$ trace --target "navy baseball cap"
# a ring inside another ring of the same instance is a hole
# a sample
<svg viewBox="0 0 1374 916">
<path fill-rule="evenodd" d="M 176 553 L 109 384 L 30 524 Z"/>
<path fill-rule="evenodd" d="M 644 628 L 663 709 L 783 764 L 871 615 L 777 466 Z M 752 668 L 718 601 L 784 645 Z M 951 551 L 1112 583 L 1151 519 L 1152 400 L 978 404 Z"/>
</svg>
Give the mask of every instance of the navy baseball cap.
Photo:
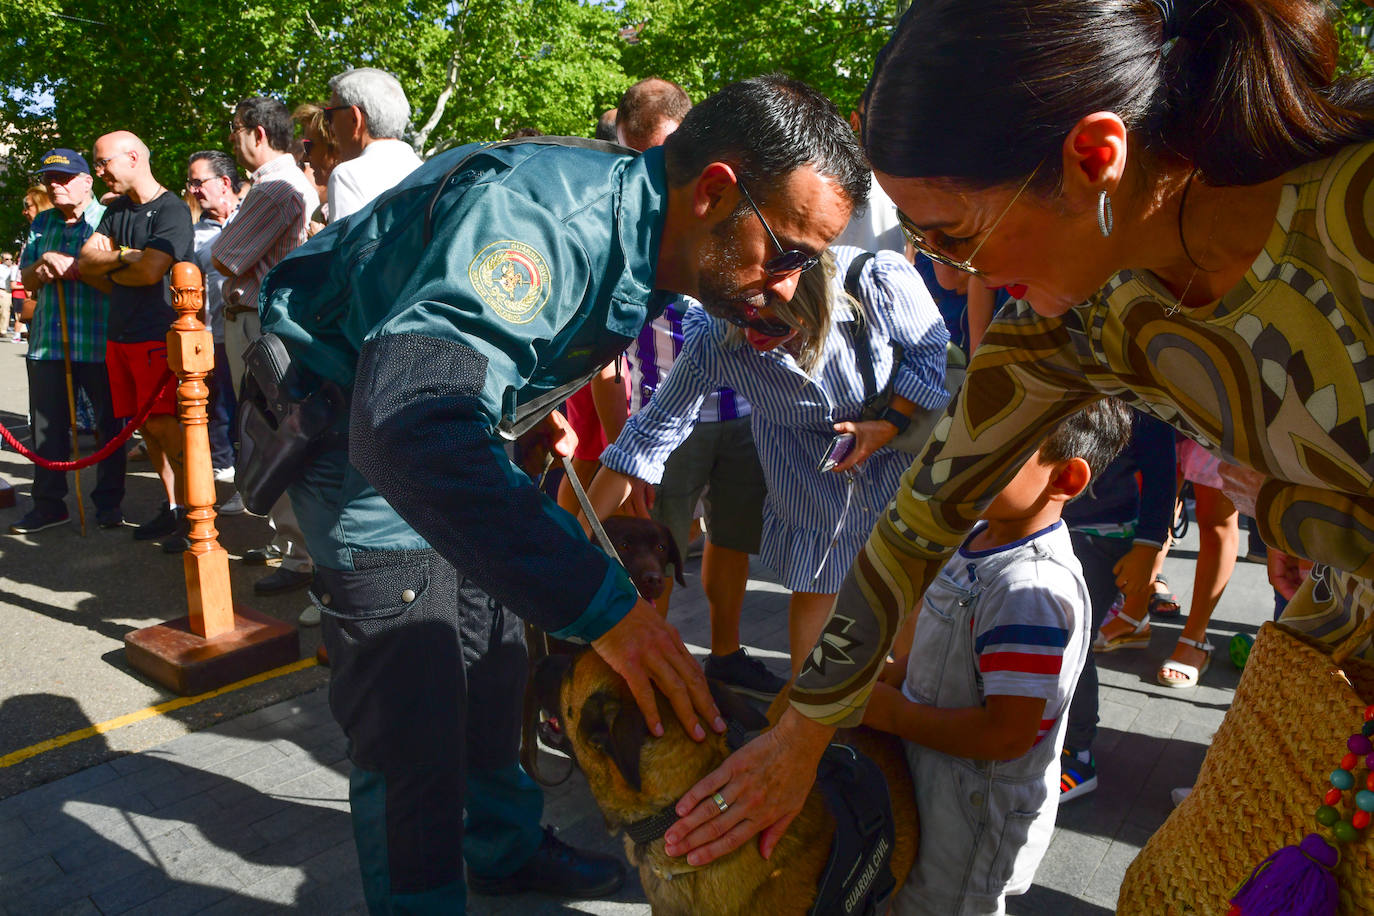
<svg viewBox="0 0 1374 916">
<path fill-rule="evenodd" d="M 90 169 L 88 163 L 80 154 L 71 149 L 59 148 L 50 151 L 43 156 L 37 171 L 41 173 L 54 172 L 69 174 L 90 174 Z"/>
</svg>

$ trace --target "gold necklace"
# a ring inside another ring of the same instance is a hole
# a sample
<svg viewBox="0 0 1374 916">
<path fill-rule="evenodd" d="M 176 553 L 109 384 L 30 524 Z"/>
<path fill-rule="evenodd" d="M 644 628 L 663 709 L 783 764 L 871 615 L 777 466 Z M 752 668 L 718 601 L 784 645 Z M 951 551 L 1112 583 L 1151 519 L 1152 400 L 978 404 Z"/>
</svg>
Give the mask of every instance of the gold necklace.
<svg viewBox="0 0 1374 916">
<path fill-rule="evenodd" d="M 1183 231 L 1182 208 L 1186 206 L 1187 196 L 1187 190 L 1196 174 L 1196 169 L 1188 180 L 1188 184 L 1185 188 L 1183 199 L 1180 204 L 1179 231 L 1180 242 L 1185 254 L 1193 265 L 1193 269 L 1182 291 L 1176 298 L 1173 304 L 1165 307 L 1165 316 L 1171 317 L 1177 314 L 1182 306 L 1183 302 L 1198 274 L 1203 268 L 1192 256 L 1185 241 Z M 1219 216 L 1220 208 L 1214 205 L 1212 217 L 1202 251 L 1209 247 L 1214 236 L 1217 221 Z"/>
<path fill-rule="evenodd" d="M 1186 296 L 1201 268 L 1195 265 L 1182 291 L 1178 296 L 1173 304 L 1165 307 L 1165 315 L 1169 317 L 1176 315 L 1182 306 L 1182 301 Z"/>
</svg>

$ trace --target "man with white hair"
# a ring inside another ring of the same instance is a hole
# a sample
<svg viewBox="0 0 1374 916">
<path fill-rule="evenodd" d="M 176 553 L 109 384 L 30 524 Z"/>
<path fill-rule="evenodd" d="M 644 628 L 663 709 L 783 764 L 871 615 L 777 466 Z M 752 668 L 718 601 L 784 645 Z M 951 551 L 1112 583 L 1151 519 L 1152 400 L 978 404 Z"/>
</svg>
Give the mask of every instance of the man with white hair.
<svg viewBox="0 0 1374 916">
<path fill-rule="evenodd" d="M 344 71 L 330 79 L 331 99 L 325 110 L 326 120 L 338 143 L 340 158 L 328 181 L 328 202 L 331 222 L 358 211 L 382 192 L 394 186 L 420 165 L 421 161 L 411 147 L 399 138 L 404 132 L 410 118 L 410 107 L 403 88 L 395 77 L 383 70 L 367 67 Z"/>
</svg>

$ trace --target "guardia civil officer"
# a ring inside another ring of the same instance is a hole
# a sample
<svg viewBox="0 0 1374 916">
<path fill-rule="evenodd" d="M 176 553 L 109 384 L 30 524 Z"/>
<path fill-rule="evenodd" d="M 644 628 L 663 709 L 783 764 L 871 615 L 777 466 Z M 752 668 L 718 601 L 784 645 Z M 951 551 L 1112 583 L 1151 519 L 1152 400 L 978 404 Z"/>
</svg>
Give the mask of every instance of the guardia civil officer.
<svg viewBox="0 0 1374 916">
<path fill-rule="evenodd" d="M 661 727 L 650 684 L 662 691 L 689 732 L 704 739 L 701 721 L 724 729 L 699 670 L 676 634 L 636 593 L 626 577 L 507 457 L 506 444 L 625 348 L 673 294 L 688 294 L 736 324 L 763 323 L 866 197 L 869 174 L 848 125 L 830 102 L 800 83 L 769 76 L 730 86 L 693 109 L 665 146 L 642 154 L 532 142 L 443 153 L 353 216 L 334 224 L 283 261 L 264 284 L 263 328 L 282 337 L 309 387 L 333 381 L 348 394 L 347 441 L 314 458 L 290 492 L 318 570 L 315 588 L 332 665 L 331 708 L 350 740 L 352 813 L 368 903 L 374 913 L 462 912 L 466 880 L 478 893 L 546 892 L 582 896 L 612 894 L 624 879 L 621 864 L 567 848 L 539 826 L 543 796 L 516 763 L 526 664 L 521 617 L 560 637 L 589 642 L 629 683 L 652 731 Z"/>
</svg>

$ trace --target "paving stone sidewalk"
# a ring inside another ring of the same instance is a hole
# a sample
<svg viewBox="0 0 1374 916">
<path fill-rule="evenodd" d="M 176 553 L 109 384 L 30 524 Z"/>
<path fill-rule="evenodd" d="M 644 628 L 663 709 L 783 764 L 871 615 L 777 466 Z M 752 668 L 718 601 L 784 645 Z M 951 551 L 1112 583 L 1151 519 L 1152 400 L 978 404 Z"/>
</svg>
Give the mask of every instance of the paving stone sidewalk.
<svg viewBox="0 0 1374 916">
<path fill-rule="evenodd" d="M 127 755 L 0 801 L 0 914 L 152 914 L 305 912 L 327 914 L 365 913 L 347 811 L 345 741 L 328 713 L 326 690 L 317 690 L 135 754 Z M 1234 632 L 1254 632 L 1273 608 L 1262 566 L 1241 562 L 1216 615 L 1210 638 L 1223 649 L 1200 689 L 1179 692 L 1155 685 L 1154 673 L 1177 637 L 1178 623 L 1156 623 L 1151 649 L 1100 657 L 1102 722 L 1097 748 L 1100 790 L 1061 808 L 1059 825 L 1031 893 L 1008 901 L 1011 914 L 1105 914 L 1113 911 L 1125 867 L 1171 810 L 1170 789 L 1190 785 L 1239 678 L 1224 656 L 1224 644 Z M 608 836 L 579 774 L 547 793 L 546 818 L 572 843 L 618 853 L 619 842 Z M 751 580 L 743 637 L 780 673 L 786 669 L 786 592 L 762 578 Z M 469 909 L 474 914 L 648 913 L 641 890 L 634 880 L 612 901 L 569 902 L 540 898 L 471 898 Z M 706 644 L 705 605 L 694 576 L 674 600 L 673 619 L 690 645 Z M 1165 566 L 1186 609 L 1195 542 L 1185 541 Z"/>
</svg>

